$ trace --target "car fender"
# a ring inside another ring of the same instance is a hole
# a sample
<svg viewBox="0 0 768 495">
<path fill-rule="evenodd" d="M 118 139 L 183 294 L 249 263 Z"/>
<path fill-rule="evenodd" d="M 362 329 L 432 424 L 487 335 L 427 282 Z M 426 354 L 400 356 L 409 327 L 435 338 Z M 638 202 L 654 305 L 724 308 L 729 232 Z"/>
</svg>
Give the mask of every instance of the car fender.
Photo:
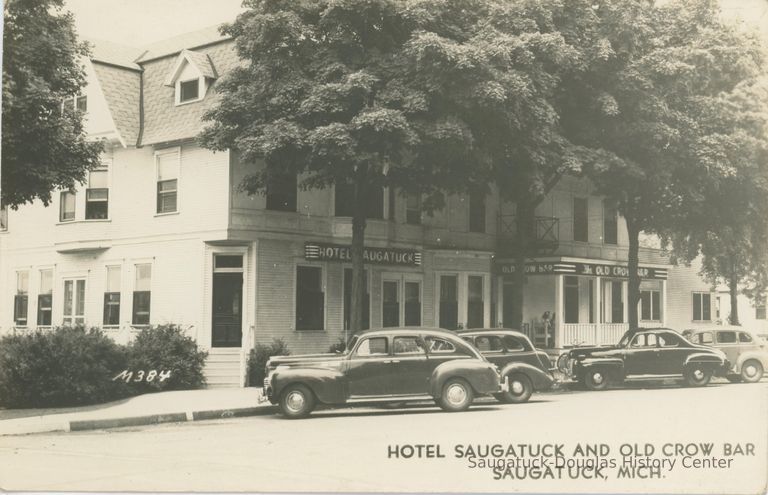
<svg viewBox="0 0 768 495">
<path fill-rule="evenodd" d="M 512 373 L 521 373 L 527 376 L 531 381 L 535 390 L 546 390 L 552 387 L 554 380 L 549 374 L 536 367 L 526 363 L 508 363 L 501 371 L 502 378 Z"/>
<path fill-rule="evenodd" d="M 442 363 L 433 370 L 430 380 L 430 395 L 435 398 L 439 398 L 442 392 L 443 386 L 448 379 L 456 377 L 466 380 L 478 394 L 485 394 L 496 393 L 500 391 L 500 382 L 499 377 L 494 366 L 490 363 L 476 359 L 454 359 Z"/>
<path fill-rule="evenodd" d="M 764 369 L 768 370 L 768 352 L 762 351 L 748 351 L 740 354 L 738 358 L 736 363 L 734 363 L 733 370 L 740 374 L 743 363 L 749 360 L 753 359 L 759 361 L 762 365 Z"/>
<path fill-rule="evenodd" d="M 279 398 L 284 388 L 288 385 L 298 383 L 305 385 L 313 392 L 319 401 L 328 404 L 336 404 L 345 402 L 346 399 L 344 375 L 338 370 L 325 368 L 310 368 L 282 369 L 278 368 L 272 375 L 270 382 L 275 397 Z"/>
<path fill-rule="evenodd" d="M 686 357 L 685 366 L 692 364 L 708 364 L 713 367 L 717 367 L 722 366 L 724 362 L 723 358 L 717 355 L 709 353 L 693 353 Z"/>
<path fill-rule="evenodd" d="M 624 362 L 621 358 L 609 357 L 604 358 L 587 358 L 577 363 L 580 371 L 586 371 L 595 368 L 602 368 L 607 370 L 611 373 L 618 377 L 623 377 L 624 371 Z"/>
</svg>

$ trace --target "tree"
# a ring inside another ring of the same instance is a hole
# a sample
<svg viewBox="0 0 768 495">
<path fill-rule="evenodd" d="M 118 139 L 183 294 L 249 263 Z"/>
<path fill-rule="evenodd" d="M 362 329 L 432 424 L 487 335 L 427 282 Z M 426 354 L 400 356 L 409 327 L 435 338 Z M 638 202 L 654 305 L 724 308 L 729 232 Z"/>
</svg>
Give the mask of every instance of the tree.
<svg viewBox="0 0 768 495">
<path fill-rule="evenodd" d="M 241 187 L 251 195 L 283 182 L 286 176 L 299 176 L 301 188 L 349 187 L 353 190 L 351 327 L 354 332 L 362 327 L 363 257 L 367 199 L 377 187 L 394 187 L 426 194 L 425 209 L 441 207 L 443 194 L 465 190 L 470 184 L 482 181 L 482 169 L 473 155 L 473 137 L 462 117 L 460 97 L 474 92 L 473 81 L 465 76 L 467 59 L 457 49 L 448 54 L 440 49 L 438 41 L 450 38 L 460 45 L 478 16 L 473 10 L 484 2 L 468 0 L 448 2 L 388 0 L 252 0 L 244 2 L 249 9 L 223 30 L 235 39 L 236 49 L 244 64 L 227 75 L 219 84 L 220 103 L 204 117 L 211 124 L 200 134 L 203 145 L 215 150 L 236 149 L 247 164 L 263 161 L 264 167 L 253 166 Z M 440 77 L 420 71 L 416 63 L 428 63 L 435 59 L 446 62 Z"/>
<path fill-rule="evenodd" d="M 764 56 L 758 40 L 720 21 L 715 2 L 708 0 L 671 1 L 658 5 L 646 0 L 622 1 L 605 0 L 595 2 L 603 36 L 610 42 L 611 57 L 596 65 L 574 84 L 575 98 L 564 119 L 572 140 L 588 148 L 585 172 L 597 186 L 598 192 L 615 203 L 626 221 L 629 240 L 629 328 L 637 328 L 640 277 L 638 273 L 640 232 L 656 233 L 669 238 L 673 232 L 681 231 L 715 184 L 738 169 L 730 145 L 741 140 L 741 128 L 727 125 L 716 127 L 709 124 L 718 120 L 719 101 L 743 82 L 760 74 Z"/>
<path fill-rule="evenodd" d="M 87 46 L 77 40 L 72 14 L 63 12 L 63 0 L 20 0 L 4 3 L 2 118 L 2 181 L 0 185 L 0 203 L 13 207 L 39 199 L 46 205 L 50 203 L 52 191 L 57 188 L 70 188 L 83 181 L 88 170 L 98 165 L 102 147 L 100 143 L 87 141 L 83 128 L 82 115 L 76 111 L 63 111 L 63 102 L 79 94 L 85 83 L 85 73 L 78 59 L 88 55 Z"/>
</svg>

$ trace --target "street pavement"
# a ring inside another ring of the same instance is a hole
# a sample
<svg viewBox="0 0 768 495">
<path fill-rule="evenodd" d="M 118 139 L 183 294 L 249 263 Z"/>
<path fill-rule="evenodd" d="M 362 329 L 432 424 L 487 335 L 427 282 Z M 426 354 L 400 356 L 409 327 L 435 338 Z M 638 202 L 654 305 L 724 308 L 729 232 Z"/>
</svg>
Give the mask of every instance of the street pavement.
<svg viewBox="0 0 768 495">
<path fill-rule="evenodd" d="M 316 411 L 309 419 L 293 421 L 273 415 L 77 432 L 0 437 L 0 489 L 47 491 L 403 491 L 496 492 L 525 491 L 612 492 L 629 490 L 649 493 L 679 491 L 702 493 L 765 493 L 768 437 L 768 384 L 714 384 L 700 389 L 675 386 L 538 394 L 526 405 L 502 405 L 487 400 L 462 413 L 445 413 L 434 407 L 331 409 Z M 456 458 L 457 453 L 494 444 L 563 444 L 567 458 L 578 444 L 603 451 L 603 457 L 621 462 L 620 449 L 630 449 L 639 454 L 652 447 L 656 457 L 675 459 L 676 468 L 648 478 L 617 479 L 616 469 L 592 473 L 567 471 L 563 479 L 538 478 L 532 470 L 520 480 L 501 476 L 486 467 L 472 467 L 467 458 Z M 681 467 L 686 451 L 664 457 L 661 450 L 702 443 L 713 443 L 712 455 L 696 454 L 692 458 L 731 458 L 728 468 Z M 725 456 L 724 451 L 738 444 L 745 448 L 746 455 Z M 405 455 L 418 451 L 418 444 L 432 447 L 421 447 L 423 457 L 395 458 L 394 451 Z M 752 455 L 748 453 L 748 443 L 756 446 Z"/>
</svg>

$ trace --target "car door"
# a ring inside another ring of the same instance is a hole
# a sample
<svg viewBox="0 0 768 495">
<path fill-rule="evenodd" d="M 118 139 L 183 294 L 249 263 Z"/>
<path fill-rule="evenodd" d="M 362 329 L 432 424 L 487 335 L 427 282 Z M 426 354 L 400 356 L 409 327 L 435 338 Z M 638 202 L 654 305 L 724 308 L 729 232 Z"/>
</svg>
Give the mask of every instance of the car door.
<svg viewBox="0 0 768 495">
<path fill-rule="evenodd" d="M 658 374 L 682 374 L 685 363 L 688 355 L 695 350 L 688 345 L 678 336 L 672 332 L 661 332 L 657 334 L 658 355 L 657 364 Z"/>
<path fill-rule="evenodd" d="M 387 393 L 393 395 L 422 395 L 429 392 L 429 380 L 431 373 L 424 342 L 419 335 L 394 335 L 392 341 L 392 355 L 388 367 L 384 372 L 384 379 L 386 383 Z"/>
<path fill-rule="evenodd" d="M 718 330 L 715 334 L 715 346 L 726 354 L 727 359 L 733 364 L 738 360 L 739 350 L 740 345 L 738 342 L 737 332 L 733 330 Z"/>
<path fill-rule="evenodd" d="M 351 354 L 347 365 L 346 374 L 350 399 L 385 395 L 388 394 L 388 383 L 385 377 L 391 366 L 392 358 L 389 351 L 389 339 L 385 336 L 362 337 Z"/>
<path fill-rule="evenodd" d="M 502 340 L 499 336 L 493 335 L 480 335 L 475 336 L 473 345 L 492 363 L 500 368 L 502 368 L 510 359 L 508 355 L 505 352 Z"/>
<path fill-rule="evenodd" d="M 656 345 L 657 340 L 655 334 L 651 333 L 638 333 L 630 342 L 624 353 L 625 369 L 626 376 L 637 375 L 646 375 L 659 374 L 657 368 L 658 349 Z"/>
<path fill-rule="evenodd" d="M 514 335 L 505 335 L 503 338 L 503 343 L 508 362 L 517 362 L 529 364 L 534 367 L 541 368 L 542 364 L 539 359 L 535 349 L 529 343 Z"/>
</svg>

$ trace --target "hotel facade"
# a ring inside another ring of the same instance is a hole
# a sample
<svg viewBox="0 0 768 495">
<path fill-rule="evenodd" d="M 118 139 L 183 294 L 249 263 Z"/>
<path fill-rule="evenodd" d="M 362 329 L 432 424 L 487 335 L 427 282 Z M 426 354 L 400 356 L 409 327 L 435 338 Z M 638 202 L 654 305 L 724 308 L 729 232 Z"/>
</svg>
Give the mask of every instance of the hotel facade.
<svg viewBox="0 0 768 495">
<path fill-rule="evenodd" d="M 245 382 L 245 359 L 251 347 L 282 337 L 293 353 L 322 352 L 348 335 L 351 274 L 351 226 L 350 193 L 342 188 L 304 191 L 291 181 L 262 195 L 249 196 L 238 189 L 243 178 L 260 164 L 242 163 L 235 151 L 211 152 L 196 144 L 203 113 L 217 101 L 216 82 L 239 63 L 233 43 L 214 27 L 137 49 L 98 41 L 86 66 L 88 84 L 83 95 L 64 105 L 86 112 L 88 135 L 105 143 L 102 164 L 75 190 L 57 192 L 48 208 L 38 202 L 0 213 L 0 333 L 67 324 L 99 326 L 120 342 L 128 342 L 139 328 L 152 324 L 177 323 L 209 353 L 206 371 L 210 386 L 242 386 Z M 495 190 L 486 196 L 460 195 L 448 197 L 445 208 L 429 216 L 421 212 L 420 197 L 384 189 L 370 196 L 365 242 L 367 304 L 363 315 L 368 328 L 407 325 L 458 328 L 501 326 L 511 317 L 512 252 L 515 220 L 514 207 L 501 201 Z M 627 328 L 627 239 L 624 221 L 583 179 L 564 178 L 535 212 L 540 255 L 527 262 L 523 328 L 539 346 L 556 350 L 579 343 L 614 343 Z M 646 237 L 640 250 L 641 325 L 681 329 L 721 324 L 727 318 L 728 296 L 700 280 L 697 267 L 672 266 L 653 237 Z M 741 314 L 744 325 L 765 328 L 765 309 L 743 301 Z M 541 321 L 545 311 L 555 315 L 551 326 Z"/>
</svg>

